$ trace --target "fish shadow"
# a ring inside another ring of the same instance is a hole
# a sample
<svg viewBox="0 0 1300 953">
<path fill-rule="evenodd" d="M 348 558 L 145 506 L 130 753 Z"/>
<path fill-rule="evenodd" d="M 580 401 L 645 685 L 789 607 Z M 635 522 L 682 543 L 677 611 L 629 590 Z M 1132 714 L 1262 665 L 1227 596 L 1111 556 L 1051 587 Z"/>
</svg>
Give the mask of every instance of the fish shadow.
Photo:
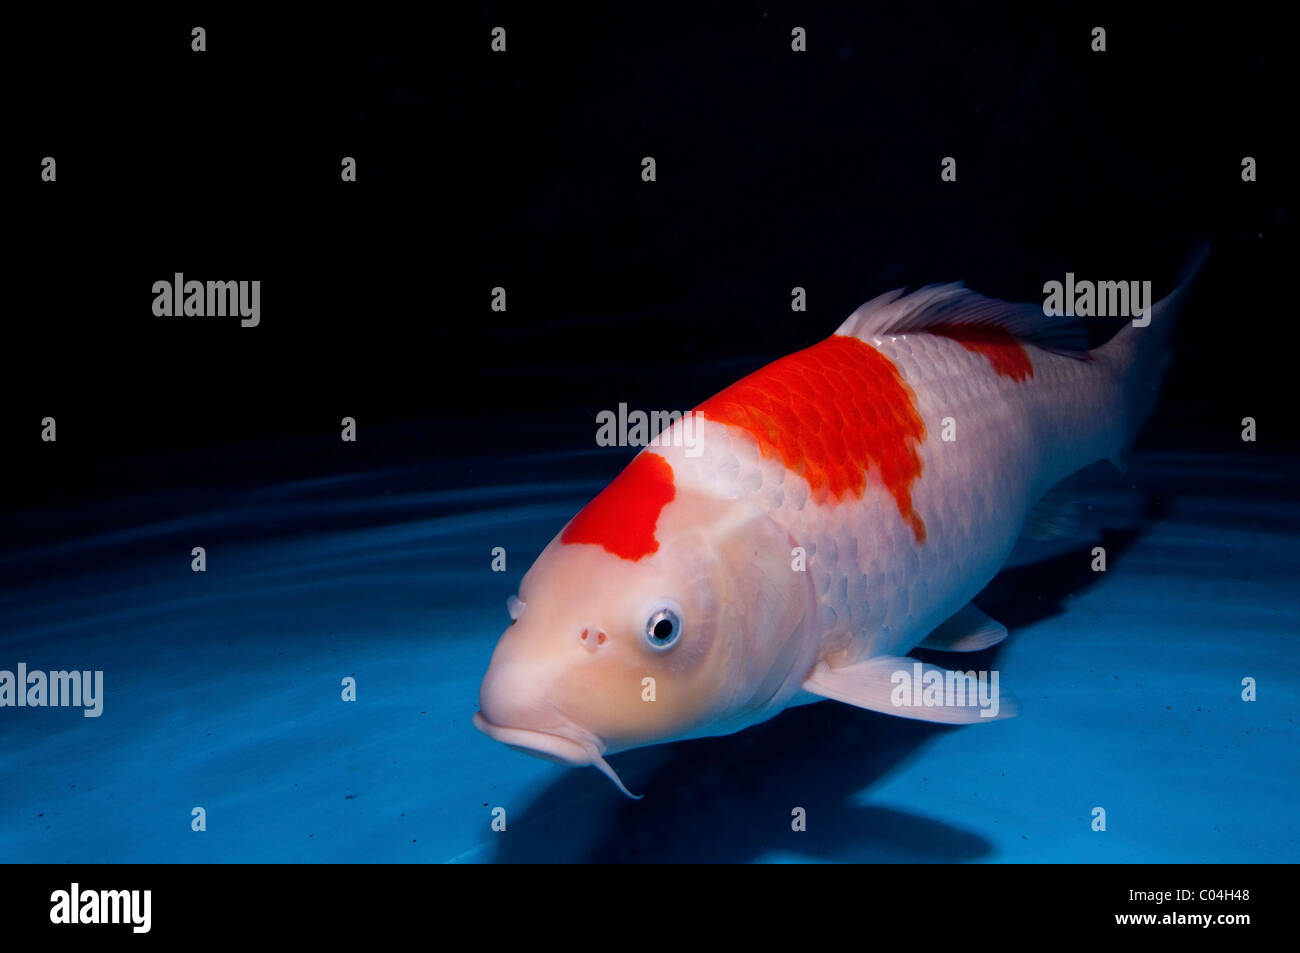
<svg viewBox="0 0 1300 953">
<path fill-rule="evenodd" d="M 979 834 L 896 808 L 860 803 L 872 785 L 919 755 L 925 746 L 947 731 L 968 731 L 977 745 L 981 726 L 954 727 L 898 718 L 828 701 L 787 710 L 771 720 L 736 734 L 634 750 L 611 758 L 629 789 L 646 794 L 640 802 L 618 796 L 604 777 L 592 769 L 566 770 L 521 808 L 512 808 L 509 834 L 498 840 L 492 860 L 501 863 L 734 863 L 780 858 L 834 862 L 970 862 L 991 856 L 996 846 Z M 1111 568 L 1162 514 L 1163 503 L 1149 500 L 1140 527 L 1110 530 L 1053 557 L 1001 572 L 976 599 L 983 609 L 1013 632 L 1064 612 L 1067 599 L 1098 583 L 1103 574 L 1091 571 L 1093 546 L 1104 545 Z M 993 669 L 1005 643 L 976 653 L 916 652 L 917 657 L 964 669 Z M 798 808 L 803 808 L 807 828 L 797 832 L 793 823 Z"/>
<path fill-rule="evenodd" d="M 1085 542 L 1073 543 L 1066 551 L 1012 568 L 1003 569 L 974 600 L 989 616 L 1005 625 L 1013 635 L 1018 631 L 1067 611 L 1067 600 L 1086 591 L 1103 580 L 1107 574 L 1093 570 L 1093 549 L 1099 545 L 1105 550 L 1107 571 L 1113 571 L 1131 549 L 1156 524 L 1165 518 L 1172 505 L 1168 495 L 1146 494 L 1143 499 L 1140 520 L 1135 525 L 1119 528 L 1100 528 Z M 971 658 L 982 659 L 986 653 L 969 653 Z"/>
<path fill-rule="evenodd" d="M 948 862 L 975 860 L 992 852 L 992 845 L 979 835 L 898 809 L 854 803 L 855 796 L 916 754 L 928 741 L 953 728 L 867 712 L 833 702 L 798 707 L 738 734 L 631 751 L 614 757 L 615 766 L 631 789 L 646 794 L 640 802 L 618 796 L 607 780 L 591 769 L 567 771 L 534 798 L 499 842 L 493 860 L 506 863 L 551 862 L 736 863 L 784 854 L 791 858 L 849 862 L 920 861 Z M 800 807 L 807 825 L 801 832 L 794 829 Z"/>
</svg>

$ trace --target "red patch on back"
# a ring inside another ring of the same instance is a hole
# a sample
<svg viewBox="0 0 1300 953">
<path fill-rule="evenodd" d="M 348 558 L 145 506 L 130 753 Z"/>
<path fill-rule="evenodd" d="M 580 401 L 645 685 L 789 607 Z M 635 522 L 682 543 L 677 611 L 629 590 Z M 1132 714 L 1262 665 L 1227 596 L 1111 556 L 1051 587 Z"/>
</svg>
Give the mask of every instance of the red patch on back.
<svg viewBox="0 0 1300 953">
<path fill-rule="evenodd" d="M 660 544 L 654 535 L 661 509 L 675 497 L 674 473 L 670 464 L 661 455 L 642 452 L 611 483 L 574 517 L 562 534 L 561 543 L 587 543 L 599 545 L 618 557 L 635 561 L 658 550 Z"/>
<path fill-rule="evenodd" d="M 873 347 L 855 338 L 836 335 L 818 344 L 775 361 L 704 402 L 696 411 L 709 419 L 744 429 L 755 438 L 764 457 L 778 457 L 789 470 L 806 478 L 816 503 L 837 502 L 846 498 L 860 498 L 865 491 L 868 469 L 874 466 L 919 543 L 925 540 L 925 525 L 911 505 L 911 484 L 920 477 L 922 466 L 917 449 L 926 429 L 915 407 L 913 393 L 892 362 Z"/>
<path fill-rule="evenodd" d="M 955 325 L 926 328 L 931 333 L 957 341 L 967 350 L 987 357 L 997 375 L 1017 381 L 1022 381 L 1035 375 L 1028 355 L 1022 343 L 1004 329 L 992 326 Z"/>
</svg>

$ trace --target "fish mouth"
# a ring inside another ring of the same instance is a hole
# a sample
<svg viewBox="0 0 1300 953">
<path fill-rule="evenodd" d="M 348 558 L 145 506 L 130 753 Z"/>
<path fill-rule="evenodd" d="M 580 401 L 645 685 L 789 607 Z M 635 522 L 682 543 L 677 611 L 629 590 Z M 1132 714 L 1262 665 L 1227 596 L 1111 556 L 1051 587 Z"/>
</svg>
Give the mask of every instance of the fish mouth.
<svg viewBox="0 0 1300 953">
<path fill-rule="evenodd" d="M 595 766 L 612 781 L 622 793 L 633 799 L 639 799 L 644 795 L 634 795 L 628 790 L 612 767 L 602 757 L 602 748 L 594 740 L 584 739 L 580 740 L 556 733 L 494 724 L 480 712 L 475 712 L 472 721 L 476 728 L 493 739 L 501 742 L 516 750 L 551 761 L 572 766 Z"/>
<path fill-rule="evenodd" d="M 537 730 L 498 725 L 491 722 L 479 711 L 473 715 L 473 725 L 491 738 L 527 753 L 560 763 L 578 766 L 592 764 L 590 749 L 577 741 L 561 735 Z"/>
</svg>

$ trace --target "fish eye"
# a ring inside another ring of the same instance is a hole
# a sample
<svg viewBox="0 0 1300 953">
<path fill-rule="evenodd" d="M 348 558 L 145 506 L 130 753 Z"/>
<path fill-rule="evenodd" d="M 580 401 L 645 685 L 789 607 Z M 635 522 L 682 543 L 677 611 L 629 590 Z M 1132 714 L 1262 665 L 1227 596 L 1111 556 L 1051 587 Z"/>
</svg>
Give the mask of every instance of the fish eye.
<svg viewBox="0 0 1300 953">
<path fill-rule="evenodd" d="M 680 637 L 682 630 L 681 620 L 677 612 L 672 608 L 664 606 L 658 609 L 650 615 L 647 621 L 645 633 L 647 641 L 653 648 L 662 650 L 671 647 Z"/>
</svg>

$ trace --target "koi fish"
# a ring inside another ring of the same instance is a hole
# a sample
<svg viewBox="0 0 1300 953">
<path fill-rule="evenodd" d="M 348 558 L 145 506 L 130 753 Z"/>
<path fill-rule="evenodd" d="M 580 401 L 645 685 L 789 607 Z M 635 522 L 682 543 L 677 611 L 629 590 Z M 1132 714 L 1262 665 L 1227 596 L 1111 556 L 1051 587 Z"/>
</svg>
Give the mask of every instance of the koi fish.
<svg viewBox="0 0 1300 953">
<path fill-rule="evenodd" d="M 1052 522 L 1034 506 L 1068 475 L 1100 459 L 1120 465 L 1154 402 L 1168 359 L 1168 337 L 1195 267 L 1175 291 L 1100 347 L 1089 350 L 1081 322 L 1045 316 L 1043 307 L 996 302 L 953 283 L 887 293 L 863 304 L 827 340 L 772 362 L 696 407 L 695 456 L 670 432 L 645 449 L 550 541 L 507 604 L 511 619 L 491 658 L 472 723 L 490 737 L 529 753 L 572 765 L 594 765 L 631 796 L 603 755 L 656 743 L 737 732 L 795 705 L 831 699 L 869 710 L 935 722 L 976 723 L 1010 717 L 1018 706 L 996 683 L 959 690 L 967 676 L 904 656 L 916 647 L 954 652 L 978 651 L 1004 640 L 1008 631 L 969 601 L 998 573 L 1025 527 Z M 932 698 L 905 683 L 915 677 L 935 692 Z"/>
</svg>

